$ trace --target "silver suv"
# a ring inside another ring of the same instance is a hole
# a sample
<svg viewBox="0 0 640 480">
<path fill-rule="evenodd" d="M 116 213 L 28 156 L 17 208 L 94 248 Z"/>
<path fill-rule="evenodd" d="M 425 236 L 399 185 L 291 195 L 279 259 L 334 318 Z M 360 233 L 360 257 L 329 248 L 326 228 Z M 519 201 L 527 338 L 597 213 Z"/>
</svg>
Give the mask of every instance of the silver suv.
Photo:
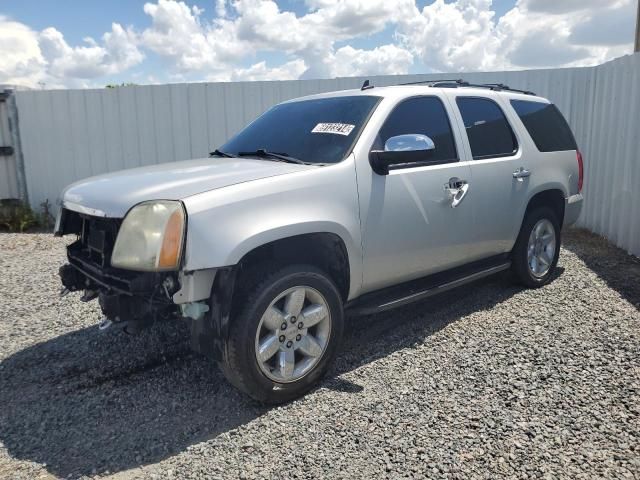
<svg viewBox="0 0 640 480">
<path fill-rule="evenodd" d="M 343 331 L 345 312 L 368 314 L 405 305 L 509 268 L 516 280 L 527 287 L 539 287 L 551 281 L 558 258 L 562 226 L 575 223 L 582 205 L 583 162 L 570 129 L 556 107 L 544 98 L 502 85 L 471 85 L 460 80 L 427 83 L 375 88 L 365 82 L 362 89 L 314 95 L 279 104 L 266 112 L 207 158 L 134 169 L 95 177 L 74 184 L 65 189 L 55 231 L 57 235 L 74 234 L 78 239 L 68 247 L 68 263 L 59 269 L 64 292 L 83 290 L 82 301 L 98 298 L 104 316 L 99 328 L 120 327 L 131 334 L 162 319 L 189 321 L 193 348 L 217 361 L 230 382 L 257 400 L 274 403 L 291 400 L 309 390 L 325 372 L 335 356 Z"/>
</svg>

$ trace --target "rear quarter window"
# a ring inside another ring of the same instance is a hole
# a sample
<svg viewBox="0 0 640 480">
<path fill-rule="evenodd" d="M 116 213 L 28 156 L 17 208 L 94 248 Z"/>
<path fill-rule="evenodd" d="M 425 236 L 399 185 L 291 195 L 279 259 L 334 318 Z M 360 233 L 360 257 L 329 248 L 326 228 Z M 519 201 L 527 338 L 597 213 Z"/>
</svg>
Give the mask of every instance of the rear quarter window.
<svg viewBox="0 0 640 480">
<path fill-rule="evenodd" d="M 523 123 L 528 132 L 536 145 L 539 151 L 544 152 L 577 150 L 577 146 L 572 131 L 563 116 L 555 105 L 539 102 L 520 100 L 511 100 L 511 104 Z"/>
</svg>

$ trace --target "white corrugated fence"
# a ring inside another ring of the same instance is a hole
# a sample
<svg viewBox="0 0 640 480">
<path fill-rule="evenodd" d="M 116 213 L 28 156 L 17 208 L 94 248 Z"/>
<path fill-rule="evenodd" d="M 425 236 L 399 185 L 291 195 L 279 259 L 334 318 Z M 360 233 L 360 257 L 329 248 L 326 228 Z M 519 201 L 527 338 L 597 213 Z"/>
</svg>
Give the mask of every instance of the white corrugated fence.
<svg viewBox="0 0 640 480">
<path fill-rule="evenodd" d="M 30 203 L 36 208 L 46 199 L 55 203 L 62 188 L 73 181 L 92 175 L 137 166 L 205 156 L 269 107 L 284 100 L 318 92 L 360 87 L 365 77 L 322 80 L 178 84 L 93 90 L 16 91 L 24 167 Z M 504 83 L 516 88 L 531 90 L 554 101 L 566 117 L 575 133 L 585 159 L 585 206 L 579 224 L 608 238 L 628 251 L 640 255 L 640 55 L 634 54 L 595 67 L 507 72 L 413 75 L 368 77 L 372 84 L 380 86 L 413 81 L 461 77 L 473 83 Z"/>
</svg>

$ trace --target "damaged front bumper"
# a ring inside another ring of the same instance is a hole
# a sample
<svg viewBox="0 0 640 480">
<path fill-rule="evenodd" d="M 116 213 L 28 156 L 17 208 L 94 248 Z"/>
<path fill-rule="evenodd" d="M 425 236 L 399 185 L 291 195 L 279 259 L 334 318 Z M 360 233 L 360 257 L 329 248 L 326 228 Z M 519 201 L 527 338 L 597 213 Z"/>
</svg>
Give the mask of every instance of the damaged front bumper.
<svg viewBox="0 0 640 480">
<path fill-rule="evenodd" d="M 189 322 L 191 329 L 191 344 L 196 351 L 218 359 L 223 355 L 223 347 L 228 329 L 228 324 L 235 278 L 235 267 L 189 271 L 151 272 L 132 271 L 110 267 L 110 257 L 121 220 L 93 216 L 66 211 L 62 223 L 56 226 L 56 234 L 61 235 L 72 233 L 77 235 L 78 239 L 67 247 L 68 264 L 63 265 L 59 272 L 63 287 L 62 294 L 75 291 L 83 291 L 82 301 L 98 300 L 104 317 L 100 323 L 101 328 L 117 326 L 129 333 L 136 333 L 160 320 L 181 319 Z"/>
<path fill-rule="evenodd" d="M 178 275 L 174 273 L 161 273 L 133 272 L 106 267 L 96 264 L 91 255 L 83 246 L 80 239 L 69 246 L 67 250 L 68 264 L 62 266 L 59 272 L 64 291 L 84 291 L 81 300 L 88 301 L 98 298 L 105 322 L 119 326 L 129 333 L 135 333 L 159 320 L 180 317 L 180 307 L 172 301 L 172 296 L 179 290 Z"/>
</svg>

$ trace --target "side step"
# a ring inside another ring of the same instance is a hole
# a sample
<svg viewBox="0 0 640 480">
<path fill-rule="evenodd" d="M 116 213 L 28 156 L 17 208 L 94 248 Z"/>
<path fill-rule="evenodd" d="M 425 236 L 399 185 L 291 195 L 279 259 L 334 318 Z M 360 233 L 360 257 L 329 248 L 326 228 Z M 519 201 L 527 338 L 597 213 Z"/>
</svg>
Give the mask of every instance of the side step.
<svg viewBox="0 0 640 480">
<path fill-rule="evenodd" d="M 495 258 L 488 261 L 475 262 L 467 267 L 457 268 L 450 271 L 436 274 L 396 286 L 368 293 L 346 304 L 345 307 L 350 313 L 358 315 L 366 315 L 381 312 L 413 303 L 500 272 L 509 269 L 511 265 L 511 261 L 501 256 L 499 263 L 495 263 Z"/>
</svg>

